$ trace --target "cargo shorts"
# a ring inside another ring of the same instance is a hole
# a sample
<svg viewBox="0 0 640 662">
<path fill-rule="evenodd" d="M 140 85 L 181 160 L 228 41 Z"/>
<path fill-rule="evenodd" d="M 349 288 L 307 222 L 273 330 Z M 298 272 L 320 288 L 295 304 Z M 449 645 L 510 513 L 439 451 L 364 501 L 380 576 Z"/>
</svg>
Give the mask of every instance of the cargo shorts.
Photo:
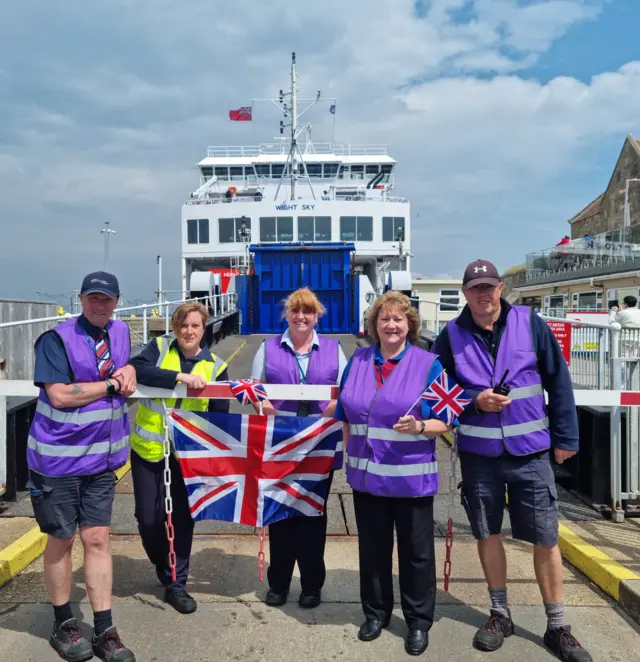
<svg viewBox="0 0 640 662">
<path fill-rule="evenodd" d="M 558 539 L 557 490 L 549 450 L 525 456 L 516 456 L 506 453 L 498 457 L 488 457 L 466 452 L 460 452 L 462 478 L 461 491 L 461 501 L 469 520 L 474 537 L 479 541 L 501 532 L 506 499 L 505 490 L 508 495 L 508 505 L 513 538 L 547 547 L 556 546 Z"/>
<path fill-rule="evenodd" d="M 109 470 L 100 473 L 83 476 L 48 477 L 30 470 L 27 484 L 36 520 L 42 532 L 59 539 L 73 538 L 78 527 L 99 526 L 110 526 L 111 522 L 116 480 L 115 473 Z"/>
</svg>

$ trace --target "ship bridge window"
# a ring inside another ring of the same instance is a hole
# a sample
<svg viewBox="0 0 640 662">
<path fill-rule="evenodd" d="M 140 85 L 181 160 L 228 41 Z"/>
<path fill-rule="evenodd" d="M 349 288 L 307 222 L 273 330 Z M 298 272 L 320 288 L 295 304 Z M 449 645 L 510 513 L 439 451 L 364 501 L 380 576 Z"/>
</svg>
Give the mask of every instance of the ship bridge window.
<svg viewBox="0 0 640 662">
<path fill-rule="evenodd" d="M 317 178 L 322 177 L 322 164 L 316 163 L 309 163 L 305 165 L 309 177 Z"/>
<path fill-rule="evenodd" d="M 284 169 L 284 164 L 272 164 L 271 169 L 273 178 L 278 178 L 282 176 Z"/>
<path fill-rule="evenodd" d="M 380 165 L 377 164 L 373 165 L 367 165 L 366 168 L 366 174 L 369 175 L 374 175 L 379 173 L 379 166 Z"/>
<path fill-rule="evenodd" d="M 229 177 L 228 167 L 226 166 L 216 166 L 214 170 L 214 173 L 218 179 L 227 180 Z"/>
<path fill-rule="evenodd" d="M 364 177 L 364 166 L 362 165 L 351 165 L 350 169 L 351 173 L 351 179 L 363 179 Z"/>
<path fill-rule="evenodd" d="M 331 241 L 331 217 L 317 216 L 319 217 L 307 216 L 300 216 L 298 219 L 298 241 Z"/>
<path fill-rule="evenodd" d="M 209 219 L 189 219 L 187 222 L 187 244 L 209 244 Z"/>
<path fill-rule="evenodd" d="M 382 217 L 383 227 L 383 241 L 399 241 L 405 239 L 405 217 Z"/>
<path fill-rule="evenodd" d="M 324 178 L 335 178 L 338 172 L 339 167 L 339 163 L 324 163 L 323 174 Z"/>
<path fill-rule="evenodd" d="M 203 166 L 201 169 L 202 176 L 204 177 L 205 181 L 208 181 L 213 175 L 213 167 L 211 166 Z"/>
<path fill-rule="evenodd" d="M 218 220 L 219 224 L 219 232 L 218 239 L 219 243 L 234 243 L 241 242 L 244 231 L 247 240 L 251 240 L 251 218 L 242 216 L 244 217 L 226 218 L 221 218 Z"/>
<path fill-rule="evenodd" d="M 256 164 L 255 167 L 256 174 L 261 177 L 265 177 L 269 178 L 270 176 L 270 165 L 268 164 Z"/>
<path fill-rule="evenodd" d="M 340 241 L 373 241 L 373 217 L 342 216 L 340 219 Z"/>
<path fill-rule="evenodd" d="M 231 166 L 230 169 L 230 178 L 231 180 L 235 180 L 244 179 L 243 168 L 242 166 Z"/>
<path fill-rule="evenodd" d="M 293 241 L 293 217 L 260 217 L 260 242 L 280 242 Z"/>
</svg>

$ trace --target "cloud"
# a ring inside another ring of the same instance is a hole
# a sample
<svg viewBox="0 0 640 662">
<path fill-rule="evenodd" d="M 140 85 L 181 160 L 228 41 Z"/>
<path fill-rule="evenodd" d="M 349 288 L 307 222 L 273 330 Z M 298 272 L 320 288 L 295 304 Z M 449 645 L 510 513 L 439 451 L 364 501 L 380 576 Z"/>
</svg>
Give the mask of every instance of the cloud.
<svg viewBox="0 0 640 662">
<path fill-rule="evenodd" d="M 502 266 L 521 261 L 523 252 L 566 230 L 560 223 L 599 191 L 576 193 L 579 177 L 588 171 L 588 152 L 608 140 L 621 143 L 626 133 L 638 129 L 640 63 L 630 63 L 613 72 L 597 72 L 585 82 L 559 74 L 543 84 L 529 72 L 540 56 L 574 27 L 595 21 L 607 4 L 593 1 L 446 0 L 377 2 L 332 0 L 296 5 L 277 0 L 268 3 L 149 0 L 120 0 L 84 9 L 70 0 L 52 4 L 34 0 L 28 8 L 13 2 L 3 10 L 0 39 L 0 151 L 0 221 L 8 231 L 11 253 L 0 265 L 1 294 L 29 296 L 47 279 L 53 289 L 70 290 L 85 269 L 101 265 L 101 224 L 108 219 L 117 232 L 112 245 L 113 264 L 131 297 L 150 297 L 155 281 L 155 254 L 164 254 L 168 277 L 176 288 L 179 281 L 180 206 L 198 181 L 193 166 L 204 154 L 207 144 L 253 144 L 272 139 L 277 119 L 267 104 L 256 104 L 256 121 L 250 126 L 229 125 L 226 112 L 255 98 L 271 97 L 286 85 L 290 53 L 297 50 L 302 94 L 314 96 L 317 89 L 338 98 L 336 138 L 351 143 L 385 143 L 398 162 L 397 193 L 411 197 L 414 213 L 414 272 L 456 273 L 481 250 Z M 331 139 L 327 113 L 312 115 L 316 140 Z M 30 266 L 21 280 L 10 277 L 19 264 Z"/>
</svg>

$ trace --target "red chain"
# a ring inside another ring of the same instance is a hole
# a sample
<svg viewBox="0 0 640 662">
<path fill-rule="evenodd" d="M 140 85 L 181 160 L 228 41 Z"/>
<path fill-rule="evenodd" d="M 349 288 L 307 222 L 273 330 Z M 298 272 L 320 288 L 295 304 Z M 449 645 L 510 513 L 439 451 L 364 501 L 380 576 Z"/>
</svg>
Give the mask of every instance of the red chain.
<svg viewBox="0 0 640 662">
<path fill-rule="evenodd" d="M 172 521 L 172 514 L 170 511 L 167 515 L 167 519 L 165 524 L 169 546 L 169 563 L 171 570 L 172 578 L 172 582 L 176 583 L 176 572 L 177 558 L 174 549 L 174 539 L 175 535 L 174 528 Z"/>
<path fill-rule="evenodd" d="M 449 518 L 447 523 L 446 544 L 446 551 L 444 569 L 444 590 L 449 591 L 449 581 L 451 573 L 451 552 L 453 541 L 452 519 Z"/>
<path fill-rule="evenodd" d="M 264 580 L 264 575 L 265 555 L 264 551 L 265 531 L 265 527 L 260 527 L 258 532 L 260 544 L 258 556 L 259 577 L 261 582 L 265 581 Z"/>
</svg>

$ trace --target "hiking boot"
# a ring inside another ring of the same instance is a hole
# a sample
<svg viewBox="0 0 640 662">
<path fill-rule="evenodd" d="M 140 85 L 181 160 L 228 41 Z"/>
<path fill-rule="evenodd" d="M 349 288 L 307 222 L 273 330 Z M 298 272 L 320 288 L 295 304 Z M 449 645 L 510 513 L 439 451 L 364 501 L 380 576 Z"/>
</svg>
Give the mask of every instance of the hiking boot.
<svg viewBox="0 0 640 662">
<path fill-rule="evenodd" d="M 483 627 L 479 629 L 474 637 L 473 642 L 474 647 L 482 651 L 491 652 L 499 649 L 504 642 L 504 639 L 514 634 L 514 624 L 510 617 L 506 617 L 499 612 L 491 610 L 490 617 Z"/>
<path fill-rule="evenodd" d="M 60 657 L 68 662 L 83 662 L 93 659 L 93 654 L 92 647 L 89 641 L 81 635 L 81 631 L 76 618 L 72 618 L 65 621 L 58 626 L 55 625 L 49 641 L 53 649 L 58 653 Z"/>
<path fill-rule="evenodd" d="M 189 595 L 183 587 L 173 587 L 165 589 L 164 601 L 173 607 L 177 612 L 184 614 L 189 614 L 195 612 L 197 608 L 197 601 Z"/>
<path fill-rule="evenodd" d="M 592 662 L 592 657 L 580 644 L 572 634 L 570 626 L 564 626 L 564 627 L 548 630 L 544 633 L 544 643 L 549 649 L 555 653 L 558 658 L 566 662 Z"/>
<path fill-rule="evenodd" d="M 135 662 L 135 657 L 132 651 L 125 647 L 114 625 L 97 637 L 94 634 L 92 642 L 93 650 L 94 655 L 106 662 Z"/>
</svg>

